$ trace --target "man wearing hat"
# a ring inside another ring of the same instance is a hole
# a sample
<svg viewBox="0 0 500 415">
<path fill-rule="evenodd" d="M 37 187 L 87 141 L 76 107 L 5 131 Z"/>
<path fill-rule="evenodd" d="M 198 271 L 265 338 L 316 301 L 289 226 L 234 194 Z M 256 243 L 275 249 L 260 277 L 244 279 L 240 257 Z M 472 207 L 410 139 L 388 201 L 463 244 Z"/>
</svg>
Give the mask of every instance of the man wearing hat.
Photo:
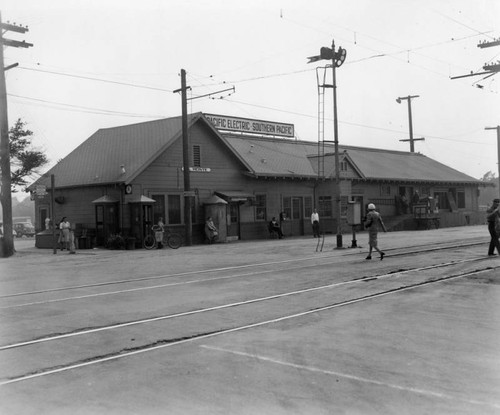
<svg viewBox="0 0 500 415">
<path fill-rule="evenodd" d="M 496 230 L 496 223 L 500 218 L 500 212 L 499 207 L 500 203 L 500 199 L 496 198 L 493 202 L 492 206 L 487 209 L 487 214 L 488 228 L 491 238 L 489 246 L 488 255 L 491 256 L 497 255 L 494 253 L 495 247 L 500 255 L 500 247 L 499 236 Z"/>
<path fill-rule="evenodd" d="M 379 213 L 375 210 L 376 208 L 374 204 L 370 203 L 368 206 L 368 212 L 366 216 L 365 228 L 368 229 L 369 237 L 369 253 L 366 259 L 371 260 L 372 249 L 375 249 L 380 255 L 380 260 L 383 260 L 385 253 L 381 251 L 378 247 L 377 234 L 378 236 L 379 225 L 385 233 L 387 231 Z"/>
</svg>

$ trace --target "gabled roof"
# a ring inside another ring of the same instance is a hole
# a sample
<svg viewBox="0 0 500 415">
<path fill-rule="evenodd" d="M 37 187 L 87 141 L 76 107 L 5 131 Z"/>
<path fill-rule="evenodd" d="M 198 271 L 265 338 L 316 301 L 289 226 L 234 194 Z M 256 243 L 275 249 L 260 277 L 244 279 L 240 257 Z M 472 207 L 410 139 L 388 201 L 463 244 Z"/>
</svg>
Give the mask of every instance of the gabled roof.
<svg viewBox="0 0 500 415">
<path fill-rule="evenodd" d="M 182 137 L 182 116 L 99 130 L 51 169 L 41 178 L 29 186 L 30 191 L 40 184 L 50 185 L 50 175 L 55 174 L 57 188 L 109 184 L 128 184 L 144 170 L 173 143 Z M 244 167 L 245 173 L 253 177 L 279 177 L 313 179 L 318 177 L 318 146 L 317 142 L 221 133 L 199 112 L 188 117 L 188 128 L 198 121 L 203 122 L 228 148 Z M 361 179 L 391 181 L 421 181 L 437 183 L 484 183 L 423 155 L 414 153 L 339 145 L 342 159 L 346 158 Z M 333 178 L 335 169 L 334 158 L 334 144 L 325 143 L 325 172 L 327 178 Z"/>
<path fill-rule="evenodd" d="M 404 152 L 378 149 L 373 149 L 354 147 L 342 147 L 349 155 L 356 165 L 363 173 L 367 179 L 375 180 L 394 181 L 416 181 L 454 183 L 479 183 L 480 181 L 461 172 L 419 153 Z"/>
<path fill-rule="evenodd" d="M 376 149 L 339 145 L 340 159 L 347 159 L 361 179 L 372 180 L 399 181 L 418 181 L 450 183 L 483 183 L 478 180 L 421 154 L 381 149 Z M 250 174 L 256 177 L 288 177 L 317 178 L 317 170 L 318 144 L 313 142 L 295 141 L 287 139 L 266 138 L 230 135 L 225 135 L 227 141 L 231 146 L 252 169 Z M 334 150 L 334 145 L 330 143 L 325 143 L 325 176 L 332 179 L 335 173 Z"/>
<path fill-rule="evenodd" d="M 96 185 L 112 183 L 129 183 L 178 138 L 182 136 L 182 117 L 176 117 L 123 126 L 104 129 L 100 129 L 51 169 L 41 178 L 28 187 L 32 189 L 39 184 L 50 185 L 50 175 L 55 174 L 56 188 L 89 185 Z M 196 113 L 189 116 L 188 121 L 188 127 L 201 118 L 201 113 Z"/>
</svg>

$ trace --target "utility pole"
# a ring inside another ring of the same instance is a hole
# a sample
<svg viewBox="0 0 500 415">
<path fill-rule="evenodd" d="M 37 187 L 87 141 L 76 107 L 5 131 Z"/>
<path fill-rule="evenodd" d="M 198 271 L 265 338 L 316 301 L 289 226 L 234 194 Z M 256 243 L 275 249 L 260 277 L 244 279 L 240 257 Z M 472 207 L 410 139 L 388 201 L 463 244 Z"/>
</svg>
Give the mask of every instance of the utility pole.
<svg viewBox="0 0 500 415">
<path fill-rule="evenodd" d="M 18 47 L 29 47 L 34 45 L 24 42 L 3 38 L 4 31 L 10 31 L 25 34 L 29 28 L 6 23 L 2 23 L 1 14 L 0 12 L 0 157 L 1 185 L 0 196 L 3 212 L 3 225 L 4 233 L 3 256 L 6 257 L 13 255 L 14 249 L 13 231 L 11 181 L 10 156 L 10 149 L 8 119 L 7 98 L 7 94 L 5 76 L 5 71 L 15 66 L 11 65 L 7 68 L 4 67 L 4 55 L 3 50 L 5 46 Z"/>
<path fill-rule="evenodd" d="M 496 64 L 486 64 L 482 67 L 485 72 L 478 72 L 474 73 L 472 70 L 469 74 L 452 77 L 450 79 L 455 80 L 453 79 L 458 79 L 462 78 L 475 76 L 486 75 L 483 80 L 488 78 L 494 75 L 500 71 L 500 65 L 498 61 Z M 478 43 L 477 47 L 482 49 L 491 47 L 500 46 L 500 37 L 491 41 L 483 41 Z"/>
<path fill-rule="evenodd" d="M 181 88 L 174 91 L 174 93 L 181 92 L 182 110 L 182 130 L 183 152 L 183 166 L 184 188 L 184 216 L 186 240 L 185 241 L 187 246 L 192 246 L 192 217 L 191 213 L 192 209 L 191 202 L 190 175 L 189 165 L 190 159 L 189 148 L 187 102 L 187 89 L 191 87 L 186 86 L 186 71 L 181 68 Z"/>
<path fill-rule="evenodd" d="M 496 130 L 497 132 L 497 143 L 498 163 L 498 167 L 499 179 L 500 177 L 500 126 L 496 126 L 498 127 L 486 127 L 485 130 Z"/>
<path fill-rule="evenodd" d="M 422 141 L 426 139 L 424 138 L 414 138 L 413 135 L 412 116 L 411 103 L 411 99 L 419 97 L 420 96 L 416 95 L 410 96 L 410 95 L 406 97 L 399 97 L 395 100 L 400 105 L 402 100 L 407 100 L 408 104 L 409 129 L 409 139 L 402 139 L 398 141 L 405 142 L 410 142 L 410 152 L 414 153 L 415 151 L 414 145 L 414 141 Z"/>
<path fill-rule="evenodd" d="M 341 211 L 341 199 L 340 176 L 339 150 L 337 110 L 337 98 L 336 91 L 337 87 L 336 82 L 336 68 L 341 66 L 344 62 L 346 58 L 346 50 L 340 47 L 336 53 L 335 48 L 335 41 L 332 40 L 332 48 L 324 47 L 320 48 L 320 55 L 316 56 L 308 57 L 310 63 L 325 59 L 328 60 L 332 59 L 332 85 L 330 86 L 324 85 L 324 87 L 331 87 L 333 90 L 333 106 L 334 128 L 335 169 L 335 188 L 336 200 L 337 244 L 337 248 L 342 248 L 343 241 L 342 240 Z"/>
</svg>

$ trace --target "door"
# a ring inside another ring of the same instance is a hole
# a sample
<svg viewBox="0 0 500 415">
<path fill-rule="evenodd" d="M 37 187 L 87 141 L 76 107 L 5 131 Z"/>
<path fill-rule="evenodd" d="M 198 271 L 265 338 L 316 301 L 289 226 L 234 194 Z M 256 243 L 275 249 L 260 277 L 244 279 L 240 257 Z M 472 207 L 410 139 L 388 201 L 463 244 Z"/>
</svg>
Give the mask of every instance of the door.
<svg viewBox="0 0 500 415">
<path fill-rule="evenodd" d="M 291 235 L 303 235 L 304 233 L 303 222 L 304 224 L 303 217 L 303 199 L 300 197 L 292 197 L 291 202 L 291 214 L 290 218 L 291 228 Z"/>
<path fill-rule="evenodd" d="M 104 246 L 108 238 L 119 231 L 118 226 L 118 207 L 116 203 L 109 203 L 107 204 L 100 204 L 96 205 L 96 224 L 97 240 L 96 242 L 98 246 Z"/>
<path fill-rule="evenodd" d="M 239 212 L 240 202 L 230 202 L 227 207 L 227 236 L 235 238 L 240 240 L 240 221 L 239 216 L 240 218 Z"/>
</svg>

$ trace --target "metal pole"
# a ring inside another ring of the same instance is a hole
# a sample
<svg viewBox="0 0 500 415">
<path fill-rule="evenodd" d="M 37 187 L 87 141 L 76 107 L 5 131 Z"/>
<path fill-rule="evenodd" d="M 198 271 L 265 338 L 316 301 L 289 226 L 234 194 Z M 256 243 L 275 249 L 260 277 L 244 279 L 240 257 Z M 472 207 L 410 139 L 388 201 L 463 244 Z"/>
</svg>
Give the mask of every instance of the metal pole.
<svg viewBox="0 0 500 415">
<path fill-rule="evenodd" d="M 336 204 L 337 237 L 337 248 L 342 248 L 342 238 L 341 215 L 341 205 L 340 182 L 339 148 L 337 111 L 336 80 L 336 73 L 335 44 L 333 39 L 332 42 L 332 55 L 333 53 L 332 62 L 333 88 L 334 132 L 335 163 L 335 182 Z"/>
</svg>

